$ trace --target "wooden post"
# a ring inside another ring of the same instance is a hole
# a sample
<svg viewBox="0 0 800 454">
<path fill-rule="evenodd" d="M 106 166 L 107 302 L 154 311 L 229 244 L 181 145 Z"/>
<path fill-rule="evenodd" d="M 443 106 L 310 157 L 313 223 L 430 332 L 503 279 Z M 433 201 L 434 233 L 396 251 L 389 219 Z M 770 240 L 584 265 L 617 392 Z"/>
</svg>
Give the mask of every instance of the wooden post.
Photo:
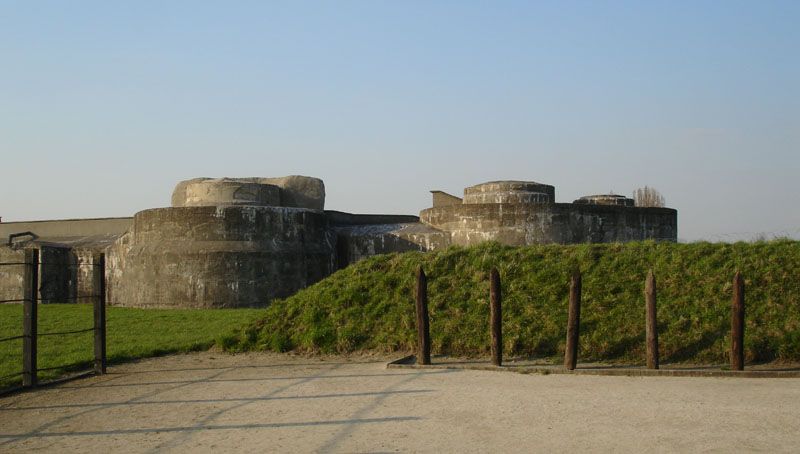
<svg viewBox="0 0 800 454">
<path fill-rule="evenodd" d="M 581 275 L 580 271 L 575 271 L 572 275 L 570 284 L 569 305 L 568 323 L 564 367 L 570 370 L 575 370 L 577 363 L 577 359 L 579 335 L 580 313 L 581 291 Z"/>
<path fill-rule="evenodd" d="M 96 298 L 94 298 L 94 371 L 96 375 L 105 374 L 107 361 L 106 354 L 106 301 L 105 294 L 106 290 L 105 279 L 105 255 L 100 253 L 97 265 L 98 269 L 95 275 L 99 277 L 99 290 Z"/>
<path fill-rule="evenodd" d="M 501 366 L 503 353 L 502 330 L 502 312 L 501 307 L 502 303 L 501 286 L 499 273 L 497 269 L 493 268 L 490 274 L 490 298 L 491 314 L 490 318 L 491 328 L 492 342 L 491 346 L 492 362 L 495 366 Z"/>
<path fill-rule="evenodd" d="M 731 316 L 731 350 L 730 355 L 731 365 L 731 369 L 740 371 L 744 369 L 744 351 L 743 347 L 744 337 L 745 294 L 745 290 L 744 281 L 740 272 L 737 271 L 733 280 L 733 296 Z"/>
<path fill-rule="evenodd" d="M 416 283 L 416 311 L 417 321 L 418 341 L 417 364 L 426 365 L 431 365 L 430 346 L 429 319 L 428 309 L 427 286 L 427 279 L 421 265 L 417 270 Z"/>
<path fill-rule="evenodd" d="M 659 355 L 658 342 L 657 321 L 656 298 L 656 282 L 654 274 L 651 268 L 647 276 L 645 287 L 646 311 L 646 327 L 647 369 L 659 369 Z"/>
<path fill-rule="evenodd" d="M 25 267 L 23 281 L 24 288 L 23 293 L 23 310 L 24 314 L 23 323 L 23 387 L 33 387 L 37 385 L 37 341 L 38 333 L 37 328 L 38 308 L 37 299 L 38 295 L 39 265 L 39 251 L 36 249 L 25 249 Z"/>
</svg>

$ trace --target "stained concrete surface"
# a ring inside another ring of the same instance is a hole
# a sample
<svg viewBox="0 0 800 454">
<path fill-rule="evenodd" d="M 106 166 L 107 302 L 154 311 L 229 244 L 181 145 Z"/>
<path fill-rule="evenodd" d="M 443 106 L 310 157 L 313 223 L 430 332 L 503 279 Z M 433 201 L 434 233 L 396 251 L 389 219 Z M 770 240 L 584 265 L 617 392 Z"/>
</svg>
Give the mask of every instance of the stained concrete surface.
<svg viewBox="0 0 800 454">
<path fill-rule="evenodd" d="M 764 379 L 524 375 L 483 371 L 386 370 L 384 357 L 341 357 L 309 358 L 274 354 L 229 355 L 217 353 L 201 353 L 160 358 L 110 368 L 109 375 L 71 382 L 61 386 L 0 399 L 0 452 L 329 452 L 595 452 L 796 451 L 800 437 L 800 379 Z"/>
</svg>

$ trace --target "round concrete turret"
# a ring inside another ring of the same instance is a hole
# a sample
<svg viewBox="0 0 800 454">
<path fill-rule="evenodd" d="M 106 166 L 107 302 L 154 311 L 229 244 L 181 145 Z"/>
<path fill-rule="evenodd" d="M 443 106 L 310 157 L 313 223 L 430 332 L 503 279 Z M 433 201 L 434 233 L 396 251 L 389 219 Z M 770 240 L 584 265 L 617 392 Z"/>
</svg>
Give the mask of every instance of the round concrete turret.
<svg viewBox="0 0 800 454">
<path fill-rule="evenodd" d="M 131 229 L 108 250 L 108 262 L 115 275 L 107 291 L 112 304 L 135 307 L 264 307 L 273 299 L 286 297 L 332 273 L 335 269 L 333 246 L 336 241 L 329 229 L 324 212 L 310 209 L 264 206 L 220 205 L 214 206 L 190 206 L 144 210 L 135 215 Z"/>
<path fill-rule="evenodd" d="M 185 198 L 183 206 L 212 206 L 235 205 L 274 206 L 280 206 L 280 188 L 274 185 L 240 181 L 229 179 L 211 179 L 192 182 L 185 186 Z"/>
<path fill-rule="evenodd" d="M 242 178 L 198 178 L 182 181 L 177 184 L 172 195 L 172 207 L 197 206 L 215 206 L 238 205 L 261 206 L 276 206 L 324 210 L 325 190 L 323 181 L 317 178 L 297 175 L 285 176 L 287 177 L 267 178 L 256 177 Z"/>
<path fill-rule="evenodd" d="M 553 186 L 529 181 L 493 181 L 465 188 L 463 204 L 494 204 L 498 203 L 521 204 L 539 204 L 554 203 L 555 198 L 554 196 L 555 190 Z"/>
</svg>

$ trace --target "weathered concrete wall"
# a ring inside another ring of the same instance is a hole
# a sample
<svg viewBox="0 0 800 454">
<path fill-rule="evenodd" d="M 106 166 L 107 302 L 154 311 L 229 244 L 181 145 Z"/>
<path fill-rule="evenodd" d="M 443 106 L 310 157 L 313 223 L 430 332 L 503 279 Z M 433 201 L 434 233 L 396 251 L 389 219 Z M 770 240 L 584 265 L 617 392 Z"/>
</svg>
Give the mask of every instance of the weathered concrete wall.
<svg viewBox="0 0 800 454">
<path fill-rule="evenodd" d="M 423 210 L 420 215 L 421 221 L 435 228 L 452 233 L 452 244 L 470 245 L 489 240 L 493 240 L 512 245 L 522 245 L 540 243 L 620 242 L 650 239 L 672 241 L 677 241 L 677 211 L 666 208 L 636 208 L 619 206 L 566 204 L 465 204 L 460 206 L 448 206 Z"/>
<path fill-rule="evenodd" d="M 400 224 L 381 224 L 340 226 L 334 227 L 337 243 L 337 267 L 342 268 L 365 258 L 379 254 L 413 251 L 430 251 L 445 248 L 450 244 L 450 234 L 435 229 L 419 223 L 404 223 Z"/>
<path fill-rule="evenodd" d="M 282 207 L 226 206 L 222 207 L 188 207 L 145 210 L 135 215 L 133 228 L 110 248 L 107 255 L 109 304 L 140 307 L 244 307 L 265 306 L 272 299 L 288 296 L 335 271 L 333 233 L 328 229 L 325 215 L 321 211 Z"/>
<path fill-rule="evenodd" d="M 418 216 L 400 215 L 368 214 L 354 214 L 335 211 L 325 211 L 326 215 L 332 230 L 336 235 L 336 259 L 337 267 L 341 268 L 370 256 L 395 252 L 418 251 L 427 251 L 445 247 L 449 244 L 450 235 L 420 223 Z"/>
<path fill-rule="evenodd" d="M 27 248 L 35 248 L 39 250 L 39 257 L 38 274 L 39 278 L 37 299 L 41 303 L 71 303 L 75 302 L 77 274 L 76 260 L 70 249 L 62 246 L 31 243 Z M 24 294 L 23 284 L 26 265 L 0 265 L 0 299 L 22 299 Z M 0 263 L 21 263 L 25 260 L 23 247 L 13 249 L 6 246 L 0 246 Z"/>
<path fill-rule="evenodd" d="M 77 261 L 70 248 L 62 246 L 40 245 L 39 250 L 40 263 L 39 268 L 39 300 L 43 303 L 72 303 L 77 302 L 74 298 L 77 284 Z"/>
<path fill-rule="evenodd" d="M 76 301 L 80 303 L 92 303 L 94 298 L 101 294 L 101 271 L 98 265 L 99 263 L 100 253 L 91 248 L 75 248 L 73 252 L 75 259 L 76 266 L 75 277 L 76 277 L 75 288 L 72 292 L 76 297 Z"/>
<path fill-rule="evenodd" d="M 291 176 L 267 178 L 258 179 L 260 183 L 276 185 L 281 188 L 281 206 L 303 208 L 318 210 L 324 210 L 325 196 L 325 189 L 324 182 L 318 178 L 296 175 Z"/>
<path fill-rule="evenodd" d="M 375 214 L 356 214 L 330 210 L 326 210 L 325 214 L 329 222 L 333 226 L 370 225 L 401 224 L 412 223 L 419 222 L 419 217 L 411 215 L 397 215 Z"/>
<path fill-rule="evenodd" d="M 223 197 L 219 192 L 213 197 L 209 198 L 208 203 L 186 203 L 192 196 L 186 192 L 192 186 L 212 181 L 246 184 L 269 185 L 279 188 L 279 200 L 275 199 L 272 195 L 263 197 L 259 202 L 254 204 L 324 210 L 325 188 L 322 179 L 310 177 L 294 175 L 285 177 L 269 178 L 250 177 L 246 178 L 223 178 L 219 179 L 203 178 L 198 178 L 182 181 L 177 184 L 173 192 L 171 201 L 173 207 L 212 205 L 219 204 L 232 204 L 233 197 L 228 197 L 224 203 L 216 203 L 212 202 L 221 202 Z M 269 204 L 263 201 L 269 197 Z"/>
<path fill-rule="evenodd" d="M 122 235 L 131 225 L 134 218 L 121 218 L 75 219 L 20 222 L 0 222 L 0 242 L 5 243 L 10 234 L 32 231 L 37 237 L 52 241 L 59 238 L 67 238 L 112 235 Z"/>
<path fill-rule="evenodd" d="M 434 207 L 454 205 L 463 204 L 463 199 L 452 195 L 442 191 L 436 190 L 431 191 L 432 197 L 432 206 Z"/>
<path fill-rule="evenodd" d="M 23 249 L 13 249 L 4 245 L 0 247 L 0 262 L 8 265 L 0 265 L 0 300 L 22 299 L 23 295 L 24 269 L 25 265 L 12 265 L 12 263 L 23 263 L 25 259 Z"/>
<path fill-rule="evenodd" d="M 551 203 L 555 201 L 555 190 L 554 186 L 534 182 L 518 181 L 495 181 L 480 184 L 465 188 L 463 202 L 465 204 L 516 203 L 514 204 L 529 203 Z"/>
<path fill-rule="evenodd" d="M 182 206 L 202 206 L 235 205 L 281 206 L 281 190 L 278 186 L 225 179 L 212 179 L 193 182 L 185 185 L 185 200 Z"/>
</svg>

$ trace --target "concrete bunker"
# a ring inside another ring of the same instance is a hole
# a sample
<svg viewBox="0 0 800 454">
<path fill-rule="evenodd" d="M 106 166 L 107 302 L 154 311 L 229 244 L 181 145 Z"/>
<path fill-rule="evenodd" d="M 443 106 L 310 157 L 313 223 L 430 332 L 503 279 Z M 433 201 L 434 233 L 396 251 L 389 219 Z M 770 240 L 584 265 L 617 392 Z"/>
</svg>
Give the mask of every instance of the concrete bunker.
<svg viewBox="0 0 800 454">
<path fill-rule="evenodd" d="M 609 242 L 642 240 L 677 241 L 677 211 L 670 208 L 635 208 L 631 199 L 611 194 L 581 197 L 572 203 L 556 203 L 554 186 L 532 181 L 493 181 L 464 188 L 463 198 L 437 190 L 432 191 L 432 207 L 422 210 L 419 216 L 403 215 L 357 214 L 324 210 L 325 186 L 321 179 L 303 176 L 289 176 L 276 178 L 199 178 L 178 182 L 173 192 L 170 207 L 146 209 L 129 218 L 85 219 L 0 223 L 0 239 L 30 232 L 30 247 L 41 247 L 43 259 L 75 263 L 94 263 L 102 252 L 106 255 L 107 302 L 113 305 L 140 307 L 265 307 L 272 299 L 286 297 L 354 262 L 373 255 L 393 252 L 438 250 L 453 245 L 471 245 L 490 240 L 508 244 Z M 51 273 L 41 295 L 44 301 L 75 301 L 71 296 L 96 294 L 97 276 L 82 271 L 70 274 Z M 0 291 L 13 287 L 20 276 L 0 272 Z M 16 253 L 11 246 L 0 247 L 0 258 Z"/>
<path fill-rule="evenodd" d="M 434 194 L 433 207 L 420 211 L 420 220 L 424 224 L 449 235 L 449 244 L 471 245 L 490 240 L 512 245 L 525 245 L 539 243 L 621 242 L 642 240 L 677 241 L 677 210 L 666 208 L 645 208 L 635 207 L 632 199 L 614 195 L 599 195 L 583 197 L 572 203 L 555 203 L 555 190 L 553 186 L 531 181 L 493 181 L 465 188 L 462 202 L 458 203 L 449 195 L 448 203 L 442 203 L 442 194 Z"/>
</svg>

